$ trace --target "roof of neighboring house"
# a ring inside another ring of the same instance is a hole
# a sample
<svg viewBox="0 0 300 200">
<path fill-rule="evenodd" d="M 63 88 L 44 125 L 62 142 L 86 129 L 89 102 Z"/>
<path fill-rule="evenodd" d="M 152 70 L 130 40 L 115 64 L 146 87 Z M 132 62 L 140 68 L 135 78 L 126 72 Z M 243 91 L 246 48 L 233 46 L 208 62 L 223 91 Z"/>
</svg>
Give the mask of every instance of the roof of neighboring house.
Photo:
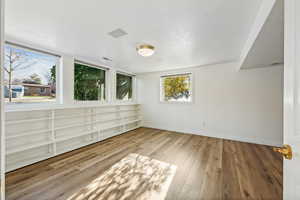
<svg viewBox="0 0 300 200">
<path fill-rule="evenodd" d="M 47 88 L 51 88 L 51 86 L 49 85 L 35 84 L 21 83 L 21 85 L 28 87 L 32 87 Z"/>
<path fill-rule="evenodd" d="M 51 85 L 34 84 L 30 83 L 15 82 L 13 82 L 12 85 L 17 86 L 21 86 L 32 87 L 47 88 L 51 88 Z M 4 80 L 4 85 L 8 85 L 8 81 Z"/>
</svg>

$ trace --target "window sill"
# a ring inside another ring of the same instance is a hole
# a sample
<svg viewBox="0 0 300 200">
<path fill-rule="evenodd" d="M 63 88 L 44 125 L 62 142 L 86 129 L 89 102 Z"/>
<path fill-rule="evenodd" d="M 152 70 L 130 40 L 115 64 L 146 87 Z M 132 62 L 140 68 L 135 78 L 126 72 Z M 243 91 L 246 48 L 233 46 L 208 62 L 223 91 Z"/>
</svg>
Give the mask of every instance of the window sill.
<svg viewBox="0 0 300 200">
<path fill-rule="evenodd" d="M 189 105 L 194 104 L 194 102 L 193 101 L 187 102 L 173 101 L 159 101 L 159 103 L 164 104 L 179 104 L 186 105 L 184 104 Z"/>
<path fill-rule="evenodd" d="M 132 100 L 116 100 L 115 102 L 119 104 L 133 103 L 136 101 Z"/>
</svg>

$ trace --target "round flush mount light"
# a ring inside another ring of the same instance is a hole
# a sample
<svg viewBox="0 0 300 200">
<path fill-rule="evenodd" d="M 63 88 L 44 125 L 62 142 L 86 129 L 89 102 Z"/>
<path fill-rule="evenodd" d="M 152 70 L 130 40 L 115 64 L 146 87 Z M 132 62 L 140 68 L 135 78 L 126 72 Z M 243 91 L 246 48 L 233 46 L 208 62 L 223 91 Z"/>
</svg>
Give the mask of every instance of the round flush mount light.
<svg viewBox="0 0 300 200">
<path fill-rule="evenodd" d="M 147 44 L 141 44 L 143 45 L 139 45 L 136 49 L 139 55 L 143 56 L 144 57 L 148 57 L 153 55 L 154 53 L 154 51 L 155 47 L 151 45 Z"/>
</svg>

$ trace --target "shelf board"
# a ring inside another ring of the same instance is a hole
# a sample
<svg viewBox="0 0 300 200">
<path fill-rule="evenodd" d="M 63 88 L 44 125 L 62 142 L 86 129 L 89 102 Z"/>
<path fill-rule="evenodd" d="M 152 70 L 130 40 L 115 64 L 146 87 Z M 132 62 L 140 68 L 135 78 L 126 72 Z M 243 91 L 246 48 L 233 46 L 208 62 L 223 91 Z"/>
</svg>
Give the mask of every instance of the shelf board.
<svg viewBox="0 0 300 200">
<path fill-rule="evenodd" d="M 94 113 L 84 114 L 75 115 L 65 116 L 58 116 L 54 118 L 57 119 L 63 119 L 72 118 L 81 117 L 88 116 L 86 117 L 91 116 L 101 115 L 103 114 L 116 113 L 120 112 L 120 110 L 117 110 L 113 111 L 107 111 Z"/>
<path fill-rule="evenodd" d="M 34 135 L 42 133 L 51 132 L 51 129 L 44 129 L 46 130 L 41 130 L 29 132 L 25 132 L 21 134 L 10 136 L 6 136 L 6 140 L 11 139 L 20 138 L 18 137 L 23 137 L 27 136 Z"/>
<path fill-rule="evenodd" d="M 140 121 L 141 121 L 141 119 L 137 119 L 135 120 L 134 120 L 126 122 L 120 123 L 115 125 L 102 128 L 99 130 L 101 131 L 110 129 L 115 128 L 129 124 L 134 123 Z"/>
<path fill-rule="evenodd" d="M 91 130 L 93 131 L 89 131 L 78 134 L 72 135 L 67 137 L 59 138 L 54 141 L 59 142 L 60 142 L 68 140 L 79 137 L 92 134 L 97 132 L 97 130 Z"/>
<path fill-rule="evenodd" d="M 111 136 L 104 137 L 101 135 L 99 140 L 97 141 L 103 141 L 104 140 L 112 137 L 115 136 L 122 134 L 135 129 L 139 128 L 140 126 L 139 125 L 132 128 L 128 129 L 127 128 L 124 132 L 123 130 L 118 132 Z"/>
<path fill-rule="evenodd" d="M 134 114 L 136 115 L 125 116 L 121 118 L 123 119 L 127 119 L 133 117 L 137 117 L 141 115 L 137 114 Z"/>
<path fill-rule="evenodd" d="M 137 122 L 141 121 L 141 119 L 135 119 L 137 120 L 133 120 L 126 122 L 121 123 L 124 125 L 125 125 Z"/>
<path fill-rule="evenodd" d="M 134 130 L 140 127 L 141 126 L 136 126 L 134 127 L 129 129 L 128 128 L 126 132 L 133 130 Z"/>
<path fill-rule="evenodd" d="M 79 127 L 91 125 L 94 123 L 92 122 L 87 122 L 89 123 L 79 124 L 74 124 L 60 127 L 54 128 L 54 131 L 65 129 L 77 127 Z"/>
<path fill-rule="evenodd" d="M 45 129 L 47 130 L 41 130 L 29 132 L 27 132 L 20 134 L 12 136 L 6 136 L 6 140 L 20 138 L 20 137 L 24 137 L 32 135 L 36 135 L 37 134 L 50 132 L 53 130 L 49 129 Z M 115 118 L 117 119 L 103 120 L 99 120 L 92 122 L 84 124 L 75 125 L 71 125 L 62 127 L 55 128 L 54 131 L 64 129 L 76 127 L 81 126 L 91 125 L 97 123 L 103 123 L 109 121 L 120 120 L 123 118 Z M 128 122 L 124 122 L 113 126 L 107 127 L 104 129 L 101 130 L 105 130 L 118 127 L 124 125 L 132 123 L 139 121 L 141 120 L 139 119 L 137 120 L 130 121 Z M 124 117 L 123 119 L 129 118 L 135 116 L 130 116 L 128 117 Z"/>
<path fill-rule="evenodd" d="M 67 115 L 63 116 L 55 116 L 54 119 L 67 119 L 79 117 L 83 117 L 88 116 L 86 117 L 91 116 L 92 116 L 92 113 L 87 113 L 89 114 L 75 114 L 77 115 L 73 114 L 68 116 Z"/>
<path fill-rule="evenodd" d="M 39 143 L 26 146 L 18 148 L 14 148 L 13 150 L 8 150 L 6 151 L 6 155 L 8 155 L 24 151 L 31 149 L 33 149 L 39 147 L 48 145 L 54 143 L 51 141 L 46 141 L 48 142 L 43 142 Z"/>
<path fill-rule="evenodd" d="M 99 112 L 92 114 L 95 115 L 99 115 L 113 113 L 117 113 L 120 111 L 118 110 L 114 110 L 116 111 L 111 111 Z"/>
<path fill-rule="evenodd" d="M 53 152 L 46 155 L 47 156 L 42 156 L 30 159 L 31 160 L 23 160 L 16 163 L 12 164 L 7 163 L 8 167 L 7 166 L 6 172 L 8 172 L 19 168 L 20 167 L 26 166 L 40 161 L 48 159 L 54 156 Z"/>
<path fill-rule="evenodd" d="M 139 111 L 139 109 L 128 109 L 126 110 L 119 110 L 120 112 L 124 112 L 135 111 Z"/>
<path fill-rule="evenodd" d="M 100 128 L 100 131 L 108 130 L 114 128 L 120 127 L 124 125 L 121 124 L 116 124 L 116 125 L 104 127 L 105 128 Z"/>
<path fill-rule="evenodd" d="M 53 119 L 50 117 L 46 117 L 48 118 L 43 118 L 29 119 L 20 120 L 8 121 L 4 122 L 8 125 L 15 124 L 23 123 L 27 123 L 39 121 L 44 121 Z"/>
<path fill-rule="evenodd" d="M 123 118 L 115 118 L 113 119 L 99 120 L 94 121 L 94 123 L 103 123 L 111 121 L 120 120 Z"/>
<path fill-rule="evenodd" d="M 69 152 L 73 150 L 78 149 L 85 146 L 95 143 L 97 141 L 88 141 L 78 144 L 73 144 L 70 148 L 70 146 L 67 148 L 59 150 L 56 155 L 59 155 L 64 153 Z"/>
<path fill-rule="evenodd" d="M 83 103 L 84 104 L 78 103 L 76 103 L 72 105 L 67 105 L 69 106 L 58 104 L 54 104 L 47 107 L 44 106 L 25 108 L 5 109 L 7 110 L 5 112 L 9 113 L 8 112 L 12 113 L 17 112 L 36 111 L 49 111 L 54 110 L 73 109 L 92 109 L 90 108 L 97 109 L 110 107 L 127 106 L 137 106 L 141 105 L 134 102 L 130 102 L 132 103 L 111 104 L 102 104 L 90 105 Z"/>
</svg>

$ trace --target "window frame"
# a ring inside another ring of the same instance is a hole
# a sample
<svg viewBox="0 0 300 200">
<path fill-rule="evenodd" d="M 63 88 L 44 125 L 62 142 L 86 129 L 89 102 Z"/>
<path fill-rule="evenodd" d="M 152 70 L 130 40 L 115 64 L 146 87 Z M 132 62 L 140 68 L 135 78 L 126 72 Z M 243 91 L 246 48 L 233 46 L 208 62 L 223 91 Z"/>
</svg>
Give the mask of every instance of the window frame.
<svg viewBox="0 0 300 200">
<path fill-rule="evenodd" d="M 120 71 L 116 71 L 115 75 L 115 79 L 114 83 L 115 87 L 114 89 L 115 97 L 115 101 L 120 103 L 123 102 L 123 103 L 130 102 L 134 102 L 136 99 L 136 75 L 127 73 L 125 72 Z M 132 98 L 128 100 L 125 100 L 117 99 L 117 74 L 125 75 L 126 76 L 130 76 L 132 79 Z"/>
<path fill-rule="evenodd" d="M 16 104 L 12 104 L 8 102 L 4 102 L 6 109 L 4 110 L 17 110 L 21 108 L 23 109 L 24 107 L 29 109 L 34 108 L 41 108 L 51 106 L 61 105 L 63 103 L 62 100 L 62 77 L 62 56 L 56 53 L 50 52 L 52 51 L 45 50 L 42 48 L 37 48 L 33 47 L 30 45 L 25 45 L 18 43 L 8 41 L 4 41 L 4 54 L 5 52 L 5 46 L 7 45 L 15 48 L 24 50 L 30 52 L 44 54 L 56 57 L 58 58 L 58 60 L 56 64 L 56 72 L 55 70 L 56 76 L 56 80 L 55 87 L 56 91 L 55 96 L 55 100 L 50 102 L 31 102 Z M 3 75 L 4 77 L 4 73 L 3 71 Z"/>
<path fill-rule="evenodd" d="M 159 101 L 160 103 L 169 104 L 193 104 L 194 102 L 194 76 L 193 72 L 179 72 L 177 73 L 172 73 L 164 74 L 159 76 Z M 164 89 L 163 81 L 165 77 L 170 77 L 183 76 L 185 75 L 189 75 L 190 81 L 190 85 L 189 89 L 191 98 L 190 101 L 168 101 L 164 100 Z"/>
<path fill-rule="evenodd" d="M 104 71 L 105 73 L 105 88 L 104 86 L 105 99 L 103 100 L 76 100 L 75 97 L 75 77 L 74 75 L 73 86 L 74 84 L 73 89 L 74 93 L 73 94 L 73 100 L 76 105 L 76 103 L 87 104 L 91 103 L 96 104 L 105 104 L 109 102 L 110 100 L 109 90 L 110 86 L 109 79 L 110 81 L 110 75 L 109 71 L 110 69 L 105 67 L 87 62 L 78 59 L 74 59 L 74 68 L 73 72 L 75 76 L 75 65 L 78 64 L 93 68 L 99 69 Z"/>
</svg>

